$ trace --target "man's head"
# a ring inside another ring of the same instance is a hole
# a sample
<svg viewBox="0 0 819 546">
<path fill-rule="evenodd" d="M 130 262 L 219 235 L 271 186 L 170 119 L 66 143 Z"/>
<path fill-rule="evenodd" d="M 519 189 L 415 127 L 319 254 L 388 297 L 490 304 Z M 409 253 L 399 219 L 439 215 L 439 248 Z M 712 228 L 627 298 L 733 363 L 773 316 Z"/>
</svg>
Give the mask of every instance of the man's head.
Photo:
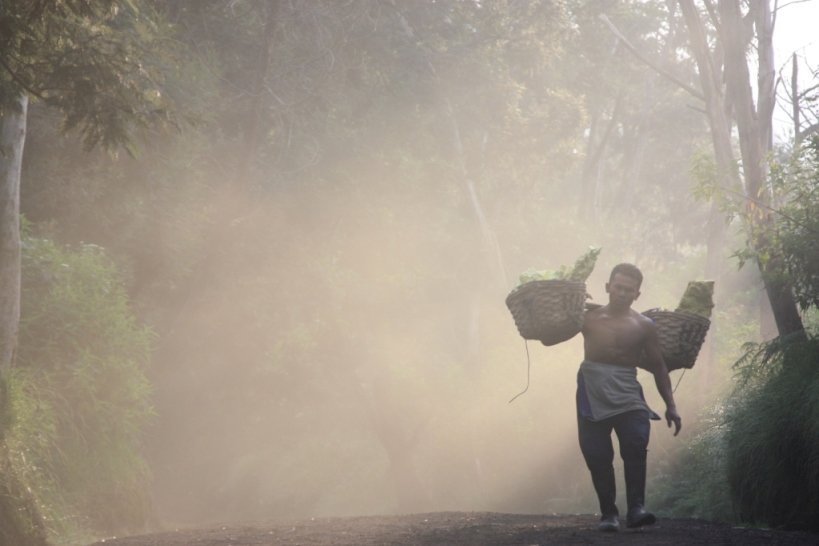
<svg viewBox="0 0 819 546">
<path fill-rule="evenodd" d="M 612 271 L 610 277 L 609 282 L 605 284 L 606 291 L 609 295 L 609 305 L 614 308 L 625 309 L 629 308 L 634 301 L 639 297 L 643 276 L 640 270 L 632 264 L 626 263 L 622 263 L 615 266 Z"/>
<path fill-rule="evenodd" d="M 635 265 L 628 263 L 620 263 L 613 268 L 610 277 L 609 282 L 613 281 L 616 274 L 620 274 L 631 278 L 637 281 L 637 287 L 639 288 L 643 280 L 643 274 Z"/>
</svg>

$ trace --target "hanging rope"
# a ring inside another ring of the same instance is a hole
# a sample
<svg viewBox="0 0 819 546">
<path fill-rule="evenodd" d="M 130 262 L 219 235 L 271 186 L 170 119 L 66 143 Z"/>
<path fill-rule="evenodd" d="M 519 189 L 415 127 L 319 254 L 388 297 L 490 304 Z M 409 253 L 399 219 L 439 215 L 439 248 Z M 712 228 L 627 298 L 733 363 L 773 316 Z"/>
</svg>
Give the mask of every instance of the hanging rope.
<svg viewBox="0 0 819 546">
<path fill-rule="evenodd" d="M 682 373 L 677 381 L 677 382 L 672 391 L 672 394 L 676 392 L 677 388 L 679 385 L 687 369 L 685 368 L 684 368 Z"/>
<path fill-rule="evenodd" d="M 509 402 L 511 403 L 520 396 L 528 391 L 529 386 L 530 382 L 530 358 L 528 348 L 528 343 L 526 339 L 524 339 L 525 349 L 526 349 L 527 365 L 527 380 L 525 389 L 512 398 Z"/>
<path fill-rule="evenodd" d="M 528 349 L 528 342 L 524 338 L 524 343 L 525 347 L 527 362 L 527 379 L 525 388 L 519 393 L 509 400 L 510 404 L 520 396 L 527 392 L 530 384 L 530 357 Z M 675 393 L 679 385 L 687 370 L 688 369 L 684 368 L 676 383 L 672 390 L 672 394 Z"/>
</svg>

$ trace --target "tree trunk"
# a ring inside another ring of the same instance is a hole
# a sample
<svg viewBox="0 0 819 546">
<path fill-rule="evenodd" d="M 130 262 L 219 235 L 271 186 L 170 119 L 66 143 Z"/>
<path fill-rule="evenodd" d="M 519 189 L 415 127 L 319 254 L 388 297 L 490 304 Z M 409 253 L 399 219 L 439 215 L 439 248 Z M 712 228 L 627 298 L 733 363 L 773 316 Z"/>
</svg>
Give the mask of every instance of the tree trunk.
<svg viewBox="0 0 819 546">
<path fill-rule="evenodd" d="M 748 43 L 738 0 L 721 0 L 719 4 L 721 40 L 725 49 L 725 76 L 727 93 L 731 101 L 737 122 L 745 183 L 746 212 L 752 247 L 759 256 L 769 256 L 757 260 L 780 337 L 805 332 L 790 285 L 785 279 L 783 260 L 778 248 L 771 244 L 768 234 L 774 231 L 774 216 L 763 207 L 770 203 L 770 192 L 767 186 L 767 156 L 772 147 L 772 116 L 774 101 L 772 26 L 770 6 L 767 0 L 751 4 L 758 37 L 759 84 L 758 93 L 758 107 L 755 108 L 746 56 Z"/>
<path fill-rule="evenodd" d="M 798 77 L 798 61 L 796 53 L 793 53 L 791 60 L 792 64 L 791 77 L 791 90 L 792 112 L 792 118 L 794 137 L 794 148 L 798 148 L 801 144 L 802 139 L 800 130 L 801 126 L 801 113 L 799 104 Z"/>
<path fill-rule="evenodd" d="M 601 123 L 605 113 L 602 109 L 594 113 L 590 126 L 586 153 L 581 178 L 581 200 L 578 211 L 581 218 L 588 223 L 597 224 L 598 183 L 600 178 L 601 164 L 604 158 L 604 153 L 614 129 L 619 119 L 619 112 L 622 102 L 622 93 L 616 99 L 602 135 L 598 138 L 598 127 Z"/>
<path fill-rule="evenodd" d="M 769 1 L 761 1 L 753 4 L 755 9 L 754 18 L 757 31 L 758 77 L 758 113 L 760 137 L 763 148 L 767 151 L 773 150 L 773 135 L 772 120 L 776 99 L 775 85 L 776 73 L 774 62 L 773 33 L 773 18 Z"/>
<path fill-rule="evenodd" d="M 703 26 L 692 0 L 678 0 L 689 33 L 691 50 L 695 58 L 706 108 L 717 170 L 717 182 L 719 187 L 734 191 L 739 191 L 741 184 L 731 143 L 732 122 L 729 116 L 722 88 L 722 77 L 716 59 L 711 55 Z M 708 221 L 708 255 L 706 260 L 705 275 L 715 280 L 719 280 L 727 227 L 723 213 L 717 203 L 712 203 Z"/>
<path fill-rule="evenodd" d="M 789 284 L 782 281 L 781 260 L 764 235 L 773 227 L 773 217 L 757 204 L 768 202 L 766 158 L 772 142 L 771 119 L 774 103 L 772 29 L 771 11 L 768 1 L 751 2 L 753 23 L 757 26 L 759 55 L 759 108 L 755 107 L 746 57 L 748 45 L 748 19 L 743 19 L 738 0 L 720 0 L 718 5 L 719 19 L 715 24 L 719 30 L 720 43 L 724 50 L 724 74 L 719 70 L 718 55 L 711 52 L 700 17 L 692 0 L 678 0 L 689 32 L 691 49 L 696 60 L 705 99 L 720 184 L 731 192 L 740 187 L 740 180 L 731 146 L 731 124 L 727 104 L 731 106 L 737 125 L 744 178 L 744 191 L 747 216 L 745 221 L 751 235 L 750 245 L 760 255 L 774 255 L 771 259 L 758 262 L 780 335 L 787 335 L 804 330 Z M 709 267 L 715 267 L 709 255 Z M 713 19 L 717 15 L 709 11 Z"/>
<path fill-rule="evenodd" d="M 0 117 L 0 381 L 14 362 L 20 315 L 20 304 L 21 260 L 19 203 L 22 160 L 26 129 L 27 98 L 24 94 L 18 98 L 16 107 L 5 110 Z"/>
</svg>

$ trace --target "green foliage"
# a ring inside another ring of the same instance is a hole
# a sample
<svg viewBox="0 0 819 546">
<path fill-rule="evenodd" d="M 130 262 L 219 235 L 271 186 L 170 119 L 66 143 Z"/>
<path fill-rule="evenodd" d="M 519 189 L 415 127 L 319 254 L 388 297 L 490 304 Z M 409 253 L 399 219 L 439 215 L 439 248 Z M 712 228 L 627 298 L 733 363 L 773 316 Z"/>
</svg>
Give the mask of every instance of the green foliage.
<svg viewBox="0 0 819 546">
<path fill-rule="evenodd" d="M 803 314 L 803 320 L 805 327 L 806 331 L 808 332 L 810 337 L 819 337 L 819 308 L 812 308 L 807 310 Z"/>
<path fill-rule="evenodd" d="M 14 103 L 14 98 L 24 93 L 57 108 L 62 114 L 64 130 L 78 128 L 87 149 L 102 145 L 112 148 L 123 146 L 129 148 L 134 136 L 134 128 L 152 123 L 172 121 L 171 110 L 162 90 L 163 71 L 159 69 L 171 48 L 169 42 L 160 42 L 162 32 L 159 21 L 146 3 L 134 1 L 97 0 L 47 1 L 12 0 L 3 3 L 0 11 L 0 112 Z"/>
<path fill-rule="evenodd" d="M 697 200 L 707 202 L 715 202 L 721 211 L 729 218 L 737 213 L 736 195 L 729 192 L 724 188 L 724 180 L 731 178 L 725 173 L 721 172 L 712 151 L 703 149 L 696 149 L 692 155 L 690 162 L 690 173 L 693 180 L 692 194 Z"/>
<path fill-rule="evenodd" d="M 709 156 L 699 155 L 695 157 L 692 173 L 699 182 L 694 194 L 700 198 L 715 200 L 728 217 L 743 216 L 746 220 L 747 239 L 744 246 L 734 253 L 741 267 L 750 260 L 757 261 L 767 277 L 774 282 L 788 284 L 793 290 L 796 301 L 803 310 L 819 305 L 819 137 L 790 149 L 780 149 L 777 156 L 770 160 L 770 198 L 765 195 L 747 197 L 731 189 L 719 185 L 715 166 Z"/>
<path fill-rule="evenodd" d="M 524 284 L 528 282 L 539 280 L 567 280 L 581 282 L 585 282 L 591 274 L 594 269 L 597 260 L 602 248 L 590 247 L 587 251 L 579 257 L 571 268 L 563 265 L 557 270 L 537 270 L 531 269 L 524 272 L 519 276 L 519 283 Z"/>
<path fill-rule="evenodd" d="M 709 319 L 714 306 L 713 301 L 714 281 L 690 281 L 687 286 L 685 291 L 676 310 L 696 314 Z"/>
<path fill-rule="evenodd" d="M 768 343 L 747 345 L 744 357 L 737 363 L 740 378 L 725 420 L 727 427 L 725 438 L 728 482 L 740 517 L 743 521 L 779 526 L 795 527 L 819 530 L 819 366 L 819 340 L 814 338 L 806 341 L 778 339 Z"/>
<path fill-rule="evenodd" d="M 46 532 L 35 500 L 27 483 L 21 479 L 10 457 L 10 451 L 5 441 L 0 441 L 0 544 L 19 546 L 46 546 Z M 5 392 L 5 379 L 3 388 Z"/>
<path fill-rule="evenodd" d="M 773 242 L 780 244 L 784 256 L 788 279 L 793 287 L 796 300 L 803 310 L 812 307 L 819 307 L 819 136 L 799 147 L 789 155 L 787 160 L 773 163 L 771 170 L 771 181 L 779 196 L 781 204 L 777 209 L 777 232 Z"/>
<path fill-rule="evenodd" d="M 672 457 L 655 478 L 656 492 L 655 502 L 662 512 L 677 517 L 693 517 L 816 530 L 819 519 L 819 377 L 819 341 L 814 337 L 808 341 L 780 339 L 765 343 L 748 343 L 744 355 L 736 364 L 736 382 L 725 403 L 717 404 L 699 424 L 700 430 L 676 457 Z"/>
<path fill-rule="evenodd" d="M 660 462 L 660 471 L 653 477 L 651 503 L 661 513 L 675 517 L 689 517 L 725 521 L 730 521 L 734 519 L 732 499 L 726 486 L 726 444 L 725 440 L 724 407 L 716 406 L 696 424 L 699 429 L 680 451 Z"/>
<path fill-rule="evenodd" d="M 588 251 L 578 258 L 567 276 L 567 279 L 572 281 L 585 282 L 591 274 L 594 269 L 598 257 L 601 251 L 601 248 L 590 247 Z"/>
<path fill-rule="evenodd" d="M 147 517 L 149 474 L 140 454 L 141 432 L 152 415 L 151 389 L 143 370 L 148 359 L 153 335 L 137 324 L 131 312 L 116 269 L 99 246 L 85 245 L 73 250 L 59 247 L 50 240 L 25 237 L 23 257 L 23 302 L 17 365 L 10 378 L 12 424 L 7 439 L 14 469 L 36 496 L 50 534 L 63 537 L 85 527 L 111 533 L 122 526 L 137 528 Z"/>
</svg>

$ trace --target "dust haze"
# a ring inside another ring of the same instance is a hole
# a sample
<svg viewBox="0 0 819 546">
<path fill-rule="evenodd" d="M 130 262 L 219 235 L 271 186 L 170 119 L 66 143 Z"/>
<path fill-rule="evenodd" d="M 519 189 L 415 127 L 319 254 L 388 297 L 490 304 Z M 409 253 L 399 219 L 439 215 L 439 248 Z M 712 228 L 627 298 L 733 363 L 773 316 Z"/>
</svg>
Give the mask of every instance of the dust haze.
<svg viewBox="0 0 819 546">
<path fill-rule="evenodd" d="M 552 348 L 520 338 L 503 301 L 522 271 L 571 265 L 591 244 L 604 249 L 587 285 L 592 301 L 605 304 L 604 282 L 615 263 L 632 261 L 644 270 L 643 293 L 635 308 L 674 307 L 689 280 L 702 277 L 707 206 L 691 202 L 691 162 L 705 123 L 661 76 L 636 67 L 626 52 L 613 53 L 614 37 L 602 32 L 586 49 L 633 86 L 623 103 L 588 74 L 576 74 L 571 55 L 531 37 L 548 36 L 554 16 L 537 19 L 544 27 L 495 50 L 471 45 L 470 32 L 450 50 L 419 49 L 414 36 L 406 37 L 407 21 L 385 9 L 380 27 L 363 17 L 341 21 L 331 11 L 342 4 L 307 4 L 278 37 L 290 47 L 271 60 L 269 83 L 277 95 L 258 134 L 241 133 L 248 119 L 214 119 L 221 129 L 149 142 L 143 156 L 98 201 L 107 221 L 116 222 L 142 186 L 152 188 L 149 217 L 130 233 L 129 289 L 143 319 L 157 331 L 157 345 L 149 373 L 155 388 L 156 417 L 145 438 L 153 480 L 154 528 L 224 522 L 455 510 L 533 513 L 592 513 L 598 506 L 577 442 L 574 403 L 576 371 L 583 354 L 580 336 Z M 685 427 L 675 440 L 663 423 L 654 423 L 649 454 L 649 479 L 669 462 L 667 446 L 682 442 L 726 375 L 702 364 L 686 374 L 675 396 Z M 433 44 L 449 30 L 444 19 L 424 7 L 430 19 L 409 22 Z M 613 127 L 607 149 L 594 150 L 593 125 Z M 663 410 L 650 375 L 639 374 L 650 406 Z M 109 243 L 90 218 L 85 228 L 104 247 Z M 510 403 L 527 385 L 527 348 L 530 362 L 529 391 Z M 69 201 L 47 204 L 65 214 Z M 558 82 L 552 71 L 562 66 L 568 75 Z M 344 25 L 360 24 L 359 36 Z"/>
<path fill-rule="evenodd" d="M 36 332 L 19 343 L 43 347 L 43 381 L 68 411 L 44 406 L 34 394 L 21 438 L 41 450 L 20 468 L 42 477 L 41 492 L 60 519 L 43 511 L 44 530 L 129 534 L 188 527 L 343 516 L 472 511 L 530 514 L 591 514 L 600 508 L 578 444 L 575 408 L 576 373 L 583 356 L 581 335 L 552 347 L 521 339 L 504 301 L 523 271 L 569 267 L 592 246 L 603 249 L 586 287 L 592 303 L 607 304 L 604 286 L 616 263 L 634 262 L 645 275 L 635 309 L 676 308 L 689 280 L 715 280 L 712 323 L 695 368 L 670 374 L 684 428 L 676 438 L 663 420 L 652 423 L 645 502 L 659 516 L 726 515 L 732 491 L 715 474 L 693 493 L 679 490 L 699 477 L 679 461 L 722 460 L 729 437 L 719 428 L 735 400 L 726 398 L 742 343 L 778 336 L 757 269 L 783 240 L 759 237 L 812 179 L 796 155 L 774 168 L 769 187 L 738 167 L 764 164 L 732 157 L 771 148 L 743 135 L 776 131 L 750 118 L 760 107 L 745 93 L 739 133 L 724 108 L 748 66 L 704 16 L 702 45 L 692 2 L 435 0 L 431 1 L 179 0 L 172 2 L 38 2 L 35 9 L 13 1 L 12 13 L 31 13 L 33 37 L 5 40 L 21 52 L 1 83 L 18 102 L 31 94 L 25 129 L 12 139 L 25 148 L 20 189 L 24 233 L 107 259 L 81 281 L 109 296 L 100 279 L 121 275 L 125 295 L 110 295 L 118 317 L 139 333 L 92 330 L 108 316 L 78 288 L 64 306 L 83 310 L 80 337 L 72 323 L 35 310 L 45 332 L 59 321 L 64 345 Z M 809 101 L 802 114 L 793 104 L 793 143 L 771 153 L 771 160 L 788 158 L 810 132 L 816 86 L 798 93 L 797 74 L 813 74 L 806 55 L 791 57 L 791 95 Z M 87 372 L 110 354 L 111 367 L 80 385 L 107 395 L 91 401 L 79 387 L 71 400 L 50 384 Z M 52 270 L 66 266 L 43 253 L 22 292 L 49 294 Z M 68 33 L 59 50 L 28 54 L 27 48 L 53 27 Z M 761 14 L 742 45 L 766 53 L 771 32 L 759 30 Z M 640 369 L 638 376 L 650 407 L 665 410 L 651 375 Z M 83 341 L 107 335 L 104 357 L 85 358 Z M 707 53 L 723 60 L 725 79 L 699 69 Z M 99 438 L 71 424 L 99 412 Z M 621 458 L 614 447 L 619 506 L 625 505 Z M 148 402 L 132 413 L 126 410 L 149 398 L 155 411 L 144 429 Z M 725 501 L 700 503 L 713 489 L 725 494 Z M 119 335 L 140 346 L 124 355 Z M 62 366 L 63 347 L 79 362 Z"/>
<path fill-rule="evenodd" d="M 552 268 L 571 263 L 592 243 L 605 247 L 588 287 L 594 301 L 605 302 L 603 285 L 613 264 L 636 257 L 631 249 L 603 233 L 596 233 L 575 222 L 570 202 L 541 202 L 529 217 L 517 218 L 511 210 L 525 210 L 526 193 L 505 197 L 502 204 L 473 200 L 466 180 L 402 180 L 400 171 L 389 184 L 360 164 L 356 187 L 312 189 L 301 186 L 243 204 L 231 227 L 231 247 L 217 249 L 200 293 L 190 298 L 166 331 L 153 368 L 158 416 L 148 438 L 159 526 L 212 522 L 454 510 L 480 510 L 538 513 L 595 512 L 596 502 L 576 440 L 574 405 L 575 374 L 582 355 L 581 336 L 553 348 L 528 341 L 531 370 L 529 392 L 509 403 L 527 384 L 526 349 L 503 302 L 524 268 Z M 674 294 L 652 294 L 653 272 L 648 269 L 644 286 L 646 306 L 673 305 Z M 652 457 L 657 457 L 658 436 L 671 435 L 656 425 Z M 641 378 L 649 396 L 655 390 L 650 376 Z M 679 403 L 683 413 L 688 406 L 684 395 Z M 681 295 L 685 277 L 677 282 Z"/>
</svg>

